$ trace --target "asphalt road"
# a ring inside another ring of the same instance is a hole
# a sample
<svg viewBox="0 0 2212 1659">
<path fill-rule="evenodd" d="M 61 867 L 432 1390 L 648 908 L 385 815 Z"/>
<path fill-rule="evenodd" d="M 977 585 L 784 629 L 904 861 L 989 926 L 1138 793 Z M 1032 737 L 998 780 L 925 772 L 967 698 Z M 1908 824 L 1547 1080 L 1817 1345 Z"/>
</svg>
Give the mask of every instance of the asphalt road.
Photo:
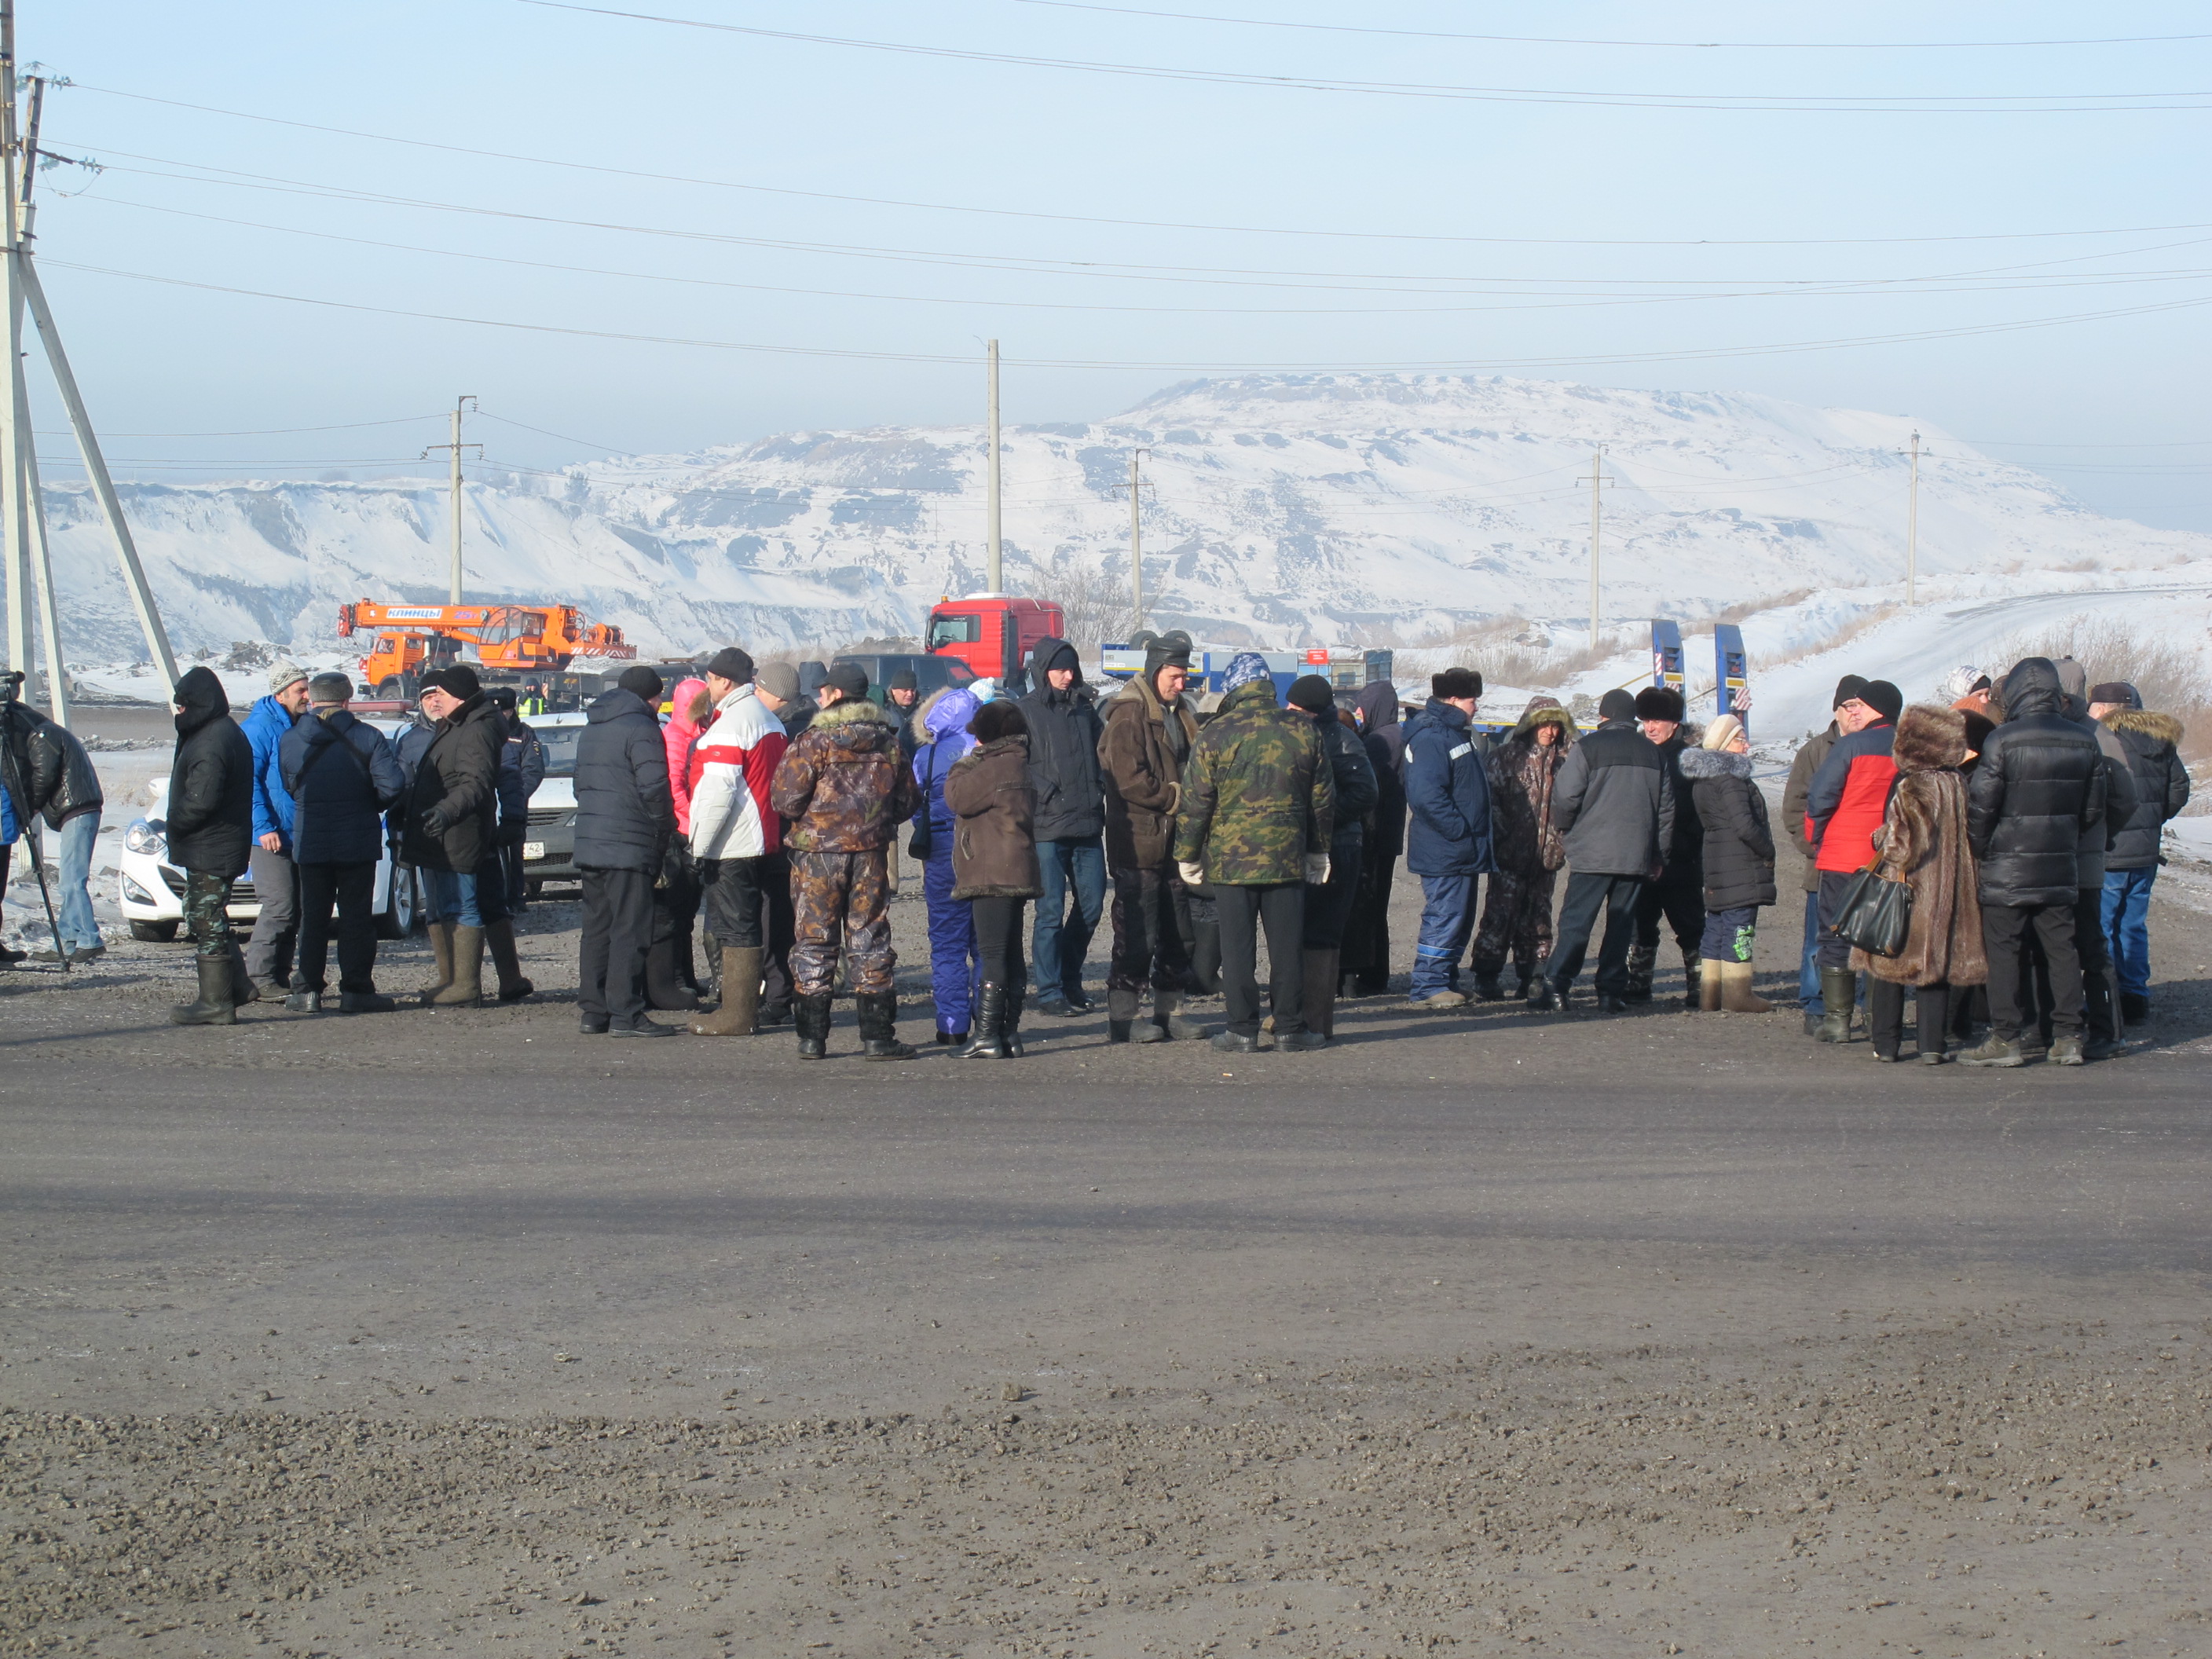
<svg viewBox="0 0 2212 1659">
<path fill-rule="evenodd" d="M 176 1031 L 161 1022 L 190 965 L 176 950 L 130 946 L 64 987 L 57 973 L 0 978 L 0 1212 L 9 1284 L 0 1323 L 0 1417 L 14 1542 L 0 1586 L 0 1651 L 379 1653 L 409 1650 L 542 1653 L 1747 1652 L 2201 1651 L 2208 1268 L 2212 922 L 2160 906 L 2159 1017 L 2124 1060 L 2069 1072 L 1888 1066 L 1802 1040 L 1795 1015 L 1535 1018 L 1508 1006 L 1429 1017 L 1383 1000 L 1346 1005 L 1334 1052 L 1226 1058 L 1195 1044 L 1109 1048 L 1102 1019 L 1041 1023 L 1026 1060 L 863 1065 L 843 1004 L 830 1063 L 802 1065 L 789 1036 L 636 1044 L 580 1037 L 565 992 L 510 1010 L 311 1020 L 255 1008 L 234 1030 Z M 572 983 L 573 910 L 534 910 L 527 945 L 541 985 Z M 1788 917 L 1772 914 L 1762 959 L 1795 962 Z"/>
</svg>

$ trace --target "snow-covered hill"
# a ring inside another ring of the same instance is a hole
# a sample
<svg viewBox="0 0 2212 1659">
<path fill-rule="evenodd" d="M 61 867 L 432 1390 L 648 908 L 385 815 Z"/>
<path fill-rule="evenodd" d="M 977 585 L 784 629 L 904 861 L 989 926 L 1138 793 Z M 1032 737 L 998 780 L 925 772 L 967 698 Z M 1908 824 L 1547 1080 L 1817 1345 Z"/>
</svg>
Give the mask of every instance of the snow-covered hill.
<svg viewBox="0 0 2212 1659">
<path fill-rule="evenodd" d="M 1650 392 L 1497 378 L 1310 376 L 1200 381 L 1171 388 L 1105 423 L 1010 428 L 1005 461 L 1006 580 L 1014 591 L 1042 592 L 1079 570 L 1127 589 L 1128 457 L 1146 449 L 1145 575 L 1155 625 L 1183 624 L 1212 641 L 1291 644 L 1419 637 L 1475 617 L 1527 615 L 1569 643 L 1585 625 L 1591 449 L 1605 445 L 1605 613 L 1701 617 L 1728 605 L 1885 585 L 1902 570 L 1909 421 L 1737 394 Z M 983 446 L 978 428 L 800 433 L 687 455 L 605 459 L 552 478 L 470 485 L 466 523 L 470 597 L 574 600 L 652 650 L 738 640 L 764 650 L 911 631 L 935 597 L 983 582 Z M 437 600 L 445 593 L 447 506 L 442 482 L 130 485 L 125 503 L 173 636 L 185 651 L 258 637 L 302 650 L 331 647 L 334 607 L 352 598 Z M 1920 561 L 1929 579 L 2020 571 L 2144 572 L 2212 556 L 2212 538 L 2100 518 L 2033 472 L 1984 459 L 1922 424 L 1937 460 L 1923 465 Z M 142 654 L 95 507 L 82 490 L 50 492 L 71 658 L 106 661 Z"/>
</svg>

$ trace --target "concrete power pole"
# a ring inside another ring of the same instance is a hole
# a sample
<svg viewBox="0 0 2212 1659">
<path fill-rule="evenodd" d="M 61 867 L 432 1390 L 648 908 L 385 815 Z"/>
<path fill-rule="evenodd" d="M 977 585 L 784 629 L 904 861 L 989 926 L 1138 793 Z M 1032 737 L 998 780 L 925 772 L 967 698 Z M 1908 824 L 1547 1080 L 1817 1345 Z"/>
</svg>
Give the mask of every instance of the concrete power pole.
<svg viewBox="0 0 2212 1659">
<path fill-rule="evenodd" d="M 1595 649 L 1598 642 L 1601 616 L 1601 489 L 1612 481 L 1601 476 L 1602 445 L 1594 450 L 1592 473 L 1588 477 L 1591 488 L 1591 518 L 1589 574 L 1589 622 L 1591 647 Z"/>
<path fill-rule="evenodd" d="M 463 443 L 463 416 L 466 404 L 476 401 L 474 394 L 460 394 L 451 416 L 452 441 L 447 446 L 426 446 L 423 455 L 441 450 L 450 451 L 450 532 L 449 605 L 459 605 L 464 603 L 463 541 L 464 483 L 462 471 L 463 449 L 469 447 L 477 448 L 481 458 L 482 445 Z"/>
<path fill-rule="evenodd" d="M 1000 343 L 994 337 L 987 343 L 988 364 L 987 420 L 987 591 L 995 593 L 1002 591 L 1000 417 Z"/>
<path fill-rule="evenodd" d="M 31 669 L 27 525 L 21 449 L 30 437 L 20 418 L 17 399 L 11 394 L 0 397 L 0 541 L 6 563 L 8 649 L 9 668 L 27 674 Z M 15 9 L 11 0 L 0 0 L 0 173 L 5 176 L 0 191 L 0 219 L 4 219 L 4 249 L 0 251 L 0 264 L 4 264 L 4 292 L 0 292 L 0 312 L 4 312 L 5 353 L 12 374 L 19 374 L 21 357 L 21 282 L 15 95 Z"/>
<path fill-rule="evenodd" d="M 1145 615 L 1139 506 L 1140 481 L 1139 459 L 1149 452 L 1140 448 L 1133 450 L 1130 461 L 1130 555 L 1132 571 L 1133 632 L 1144 627 Z"/>
<path fill-rule="evenodd" d="M 1918 466 L 1920 450 L 1920 436 L 1916 428 L 1911 435 L 1911 480 L 1909 490 L 1905 597 L 1905 602 L 1909 607 L 1917 603 L 1917 538 Z"/>
</svg>

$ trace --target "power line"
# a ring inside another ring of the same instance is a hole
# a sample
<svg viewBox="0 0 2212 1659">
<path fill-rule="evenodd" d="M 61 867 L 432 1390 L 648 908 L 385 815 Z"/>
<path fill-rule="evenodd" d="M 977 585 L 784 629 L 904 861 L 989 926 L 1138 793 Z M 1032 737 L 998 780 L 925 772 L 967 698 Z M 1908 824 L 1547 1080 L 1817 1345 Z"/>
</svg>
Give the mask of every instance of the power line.
<svg viewBox="0 0 2212 1659">
<path fill-rule="evenodd" d="M 2212 229 L 2212 224 L 2154 225 L 2099 228 L 1866 238 L 1717 239 L 1522 238 L 1158 221 L 1075 215 L 817 191 L 743 181 L 661 173 L 471 147 L 286 118 L 75 82 L 69 88 L 203 113 L 447 153 L 656 181 L 848 204 L 1107 227 L 1329 239 L 1516 246 L 1603 247 L 1868 246 L 2002 240 L 2053 240 Z"/>
<path fill-rule="evenodd" d="M 1504 88 L 1370 82 L 1043 57 L 799 33 L 571 3 L 567 0 L 520 0 L 520 3 L 575 13 L 763 39 L 907 56 L 1198 83 L 1425 100 L 1546 104 L 1639 109 L 1805 113 L 1955 114 L 2077 113 L 2173 110 L 2202 111 L 2212 106 L 2203 102 L 2160 104 L 2142 101 L 2152 99 L 2203 100 L 2212 94 L 2193 90 L 2119 94 L 1839 96 L 1765 94 L 1734 95 L 1583 92 L 1565 88 Z M 2071 102 L 2033 102 L 2035 99 L 2070 99 Z"/>
<path fill-rule="evenodd" d="M 429 415 L 333 425 L 227 431 L 111 433 L 106 435 L 114 438 L 205 438 L 244 435 L 283 435 L 412 423 L 425 420 L 447 418 L 444 411 Z M 74 435 L 67 431 L 39 430 L 38 436 L 66 437 Z"/>
<path fill-rule="evenodd" d="M 1018 0 L 1018 3 L 1119 15 L 1290 30 L 1428 40 L 1641 49 L 1811 51 L 1981 50 L 2177 43 L 2212 39 L 2209 34 L 1993 41 L 1843 42 L 1832 41 L 1686 41 L 1489 34 L 1293 21 L 1146 9 L 1086 3 L 1083 0 Z"/>
</svg>

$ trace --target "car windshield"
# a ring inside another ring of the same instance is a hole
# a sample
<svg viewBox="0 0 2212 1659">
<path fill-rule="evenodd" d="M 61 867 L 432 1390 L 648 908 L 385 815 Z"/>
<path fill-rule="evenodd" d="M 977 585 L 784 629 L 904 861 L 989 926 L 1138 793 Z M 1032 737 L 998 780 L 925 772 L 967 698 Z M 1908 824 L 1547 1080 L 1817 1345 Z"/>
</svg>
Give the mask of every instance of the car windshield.
<svg viewBox="0 0 2212 1659">
<path fill-rule="evenodd" d="M 974 614 L 947 614 L 932 618 L 927 641 L 927 650 L 933 653 L 947 645 L 977 643 L 981 640 L 981 617 Z"/>
<path fill-rule="evenodd" d="M 546 776 L 574 776 L 577 746 L 583 729 L 581 726 L 550 726 L 538 725 L 532 727 L 546 750 Z"/>
</svg>

